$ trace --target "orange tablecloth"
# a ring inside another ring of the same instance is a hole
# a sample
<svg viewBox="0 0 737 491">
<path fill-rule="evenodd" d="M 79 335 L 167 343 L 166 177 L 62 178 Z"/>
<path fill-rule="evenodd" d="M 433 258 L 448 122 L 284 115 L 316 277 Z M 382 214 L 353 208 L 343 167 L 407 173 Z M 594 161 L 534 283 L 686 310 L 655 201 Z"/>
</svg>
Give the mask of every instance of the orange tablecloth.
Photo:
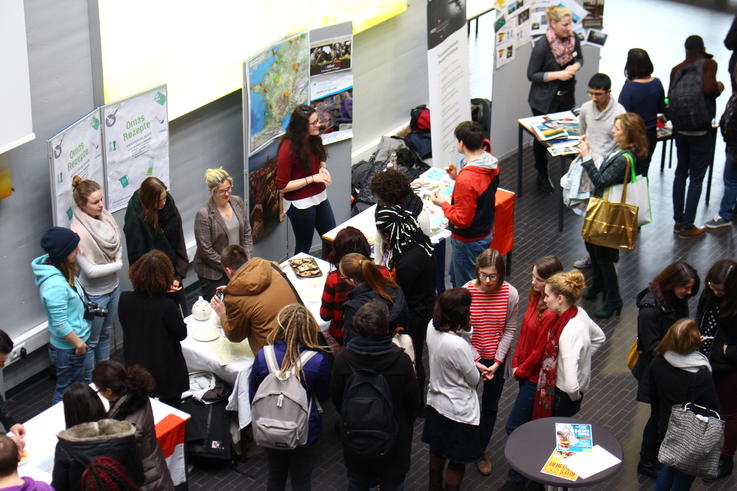
<svg viewBox="0 0 737 491">
<path fill-rule="evenodd" d="M 491 245 L 491 248 L 498 250 L 501 254 L 505 255 L 513 249 L 514 241 L 514 219 L 515 193 L 504 189 L 498 188 L 495 197 L 496 202 L 495 206 L 494 233 Z"/>
</svg>

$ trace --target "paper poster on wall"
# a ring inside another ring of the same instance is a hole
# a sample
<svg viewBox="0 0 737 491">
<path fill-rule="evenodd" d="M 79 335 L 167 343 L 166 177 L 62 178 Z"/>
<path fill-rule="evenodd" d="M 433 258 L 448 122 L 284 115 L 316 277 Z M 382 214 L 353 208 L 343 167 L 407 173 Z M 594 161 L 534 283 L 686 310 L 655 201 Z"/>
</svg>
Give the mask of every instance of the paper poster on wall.
<svg viewBox="0 0 737 491">
<path fill-rule="evenodd" d="M 152 176 L 160 178 L 168 187 L 170 183 L 169 164 L 169 139 L 167 95 L 167 86 L 161 86 L 125 100 L 102 107 L 102 119 L 104 150 L 107 178 L 107 202 L 109 211 L 114 212 L 125 208 L 130 198 L 145 178 Z"/>
<path fill-rule="evenodd" d="M 275 139 L 261 150 L 248 157 L 248 195 L 249 214 L 253 239 L 256 243 L 271 233 L 284 218 L 282 210 L 282 198 L 276 187 L 277 156 L 280 139 Z"/>
<path fill-rule="evenodd" d="M 103 163 L 103 155 L 101 113 L 99 107 L 47 141 L 52 197 L 53 221 L 56 226 L 68 227 L 73 215 L 72 178 L 76 176 L 98 182 L 101 186 L 105 186 L 105 177 Z"/>
<path fill-rule="evenodd" d="M 7 161 L 3 160 L 0 155 L 0 199 L 6 198 L 12 194 L 14 190 L 12 186 L 12 182 L 10 170 Z"/>
<path fill-rule="evenodd" d="M 319 41 L 311 43 L 310 48 L 310 76 L 350 69 L 352 56 L 352 36 L 348 35 Z"/>
<path fill-rule="evenodd" d="M 433 166 L 442 168 L 450 163 L 458 164 L 460 160 L 453 131 L 458 124 L 471 119 L 469 85 L 468 40 L 465 25 L 465 0 L 450 2 L 446 0 L 431 0 L 427 6 L 429 104 L 431 124 Z"/>
<path fill-rule="evenodd" d="M 249 60 L 244 65 L 244 78 L 248 98 L 249 118 L 248 155 L 252 155 L 284 132 L 288 123 L 290 114 L 297 105 L 307 103 L 309 99 L 309 35 L 305 32 L 290 37 L 271 46 Z"/>
<path fill-rule="evenodd" d="M 323 144 L 328 144 L 347 139 L 352 137 L 353 88 L 335 94 L 309 103 L 316 109 L 320 126 L 320 130 Z"/>
<path fill-rule="evenodd" d="M 583 27 L 588 28 L 595 28 L 599 29 L 603 28 L 603 16 L 605 0 L 584 0 L 583 5 L 589 14 L 589 15 L 584 18 L 583 23 Z"/>
<path fill-rule="evenodd" d="M 310 100 L 312 101 L 326 97 L 343 91 L 348 89 L 352 89 L 353 85 L 353 75 L 351 70 L 327 73 L 312 77 L 310 77 Z"/>
<path fill-rule="evenodd" d="M 608 35 L 598 30 L 594 29 L 589 29 L 587 34 L 586 41 L 587 44 L 603 47 L 605 45 Z"/>
<path fill-rule="evenodd" d="M 495 47 L 495 69 L 498 69 L 515 59 L 515 54 L 516 52 L 514 39 L 510 36 L 506 36 L 507 41 L 501 43 L 497 43 Z"/>
</svg>

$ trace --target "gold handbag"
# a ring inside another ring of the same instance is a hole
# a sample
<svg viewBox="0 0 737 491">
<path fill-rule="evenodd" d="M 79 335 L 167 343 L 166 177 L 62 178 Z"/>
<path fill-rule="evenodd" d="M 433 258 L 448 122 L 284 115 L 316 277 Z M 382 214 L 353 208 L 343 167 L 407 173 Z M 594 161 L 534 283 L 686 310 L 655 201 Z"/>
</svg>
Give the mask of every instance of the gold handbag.
<svg viewBox="0 0 737 491">
<path fill-rule="evenodd" d="M 636 337 L 629 351 L 627 361 L 627 365 L 630 371 L 633 371 L 636 365 L 639 358 L 638 345 L 638 341 Z"/>
<path fill-rule="evenodd" d="M 587 206 L 584 224 L 581 234 L 584 240 L 591 244 L 607 247 L 630 250 L 634 249 L 638 227 L 638 206 L 626 203 L 627 186 L 631 163 L 628 158 L 620 202 L 611 202 L 604 198 L 591 197 Z"/>
</svg>

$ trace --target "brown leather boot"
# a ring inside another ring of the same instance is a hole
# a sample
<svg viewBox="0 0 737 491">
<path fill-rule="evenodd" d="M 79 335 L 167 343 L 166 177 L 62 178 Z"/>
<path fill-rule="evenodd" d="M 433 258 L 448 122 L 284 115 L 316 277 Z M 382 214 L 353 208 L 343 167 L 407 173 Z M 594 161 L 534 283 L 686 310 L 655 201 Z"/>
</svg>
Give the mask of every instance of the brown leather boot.
<svg viewBox="0 0 737 491">
<path fill-rule="evenodd" d="M 476 466 L 480 474 L 484 476 L 489 476 L 492 472 L 492 465 L 486 453 L 484 453 L 481 459 L 476 462 Z"/>
</svg>

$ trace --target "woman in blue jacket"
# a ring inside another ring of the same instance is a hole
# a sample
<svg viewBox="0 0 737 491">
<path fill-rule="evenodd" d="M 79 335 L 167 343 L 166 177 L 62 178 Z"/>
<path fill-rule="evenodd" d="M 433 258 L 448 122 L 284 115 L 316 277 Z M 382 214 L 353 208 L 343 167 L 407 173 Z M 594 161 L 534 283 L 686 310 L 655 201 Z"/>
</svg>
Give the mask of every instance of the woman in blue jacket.
<svg viewBox="0 0 737 491">
<path fill-rule="evenodd" d="M 277 321 L 267 339 L 267 344 L 273 346 L 277 363 L 281 371 L 289 370 L 293 365 L 299 365 L 301 352 L 311 350 L 318 352 L 303 366 L 298 366 L 297 374 L 312 403 L 309 419 L 309 430 L 306 444 L 291 450 L 266 449 L 268 464 L 268 481 L 267 490 L 285 490 L 287 477 L 291 475 L 292 490 L 311 490 L 311 474 L 313 466 L 311 446 L 317 439 L 321 431 L 322 417 L 319 411 L 317 401 L 326 401 L 330 393 L 331 366 L 327 358 L 320 351 L 317 339 L 319 329 L 317 323 L 310 313 L 303 305 L 292 304 L 282 308 L 277 317 Z M 251 372 L 249 382 L 249 396 L 252 404 L 259 386 L 269 373 L 264 350 L 257 353 Z"/>
<path fill-rule="evenodd" d="M 50 336 L 49 351 L 51 362 L 56 370 L 56 385 L 52 401 L 54 404 L 60 401 L 65 388 L 74 382 L 83 381 L 90 384 L 93 365 L 93 352 L 89 350 L 86 343 L 90 335 L 90 323 L 86 316 L 86 295 L 76 279 L 79 235 L 69 229 L 60 227 L 52 227 L 43 235 L 40 245 L 47 253 L 34 259 L 31 265 L 40 294 L 42 304 L 47 315 Z"/>
</svg>

